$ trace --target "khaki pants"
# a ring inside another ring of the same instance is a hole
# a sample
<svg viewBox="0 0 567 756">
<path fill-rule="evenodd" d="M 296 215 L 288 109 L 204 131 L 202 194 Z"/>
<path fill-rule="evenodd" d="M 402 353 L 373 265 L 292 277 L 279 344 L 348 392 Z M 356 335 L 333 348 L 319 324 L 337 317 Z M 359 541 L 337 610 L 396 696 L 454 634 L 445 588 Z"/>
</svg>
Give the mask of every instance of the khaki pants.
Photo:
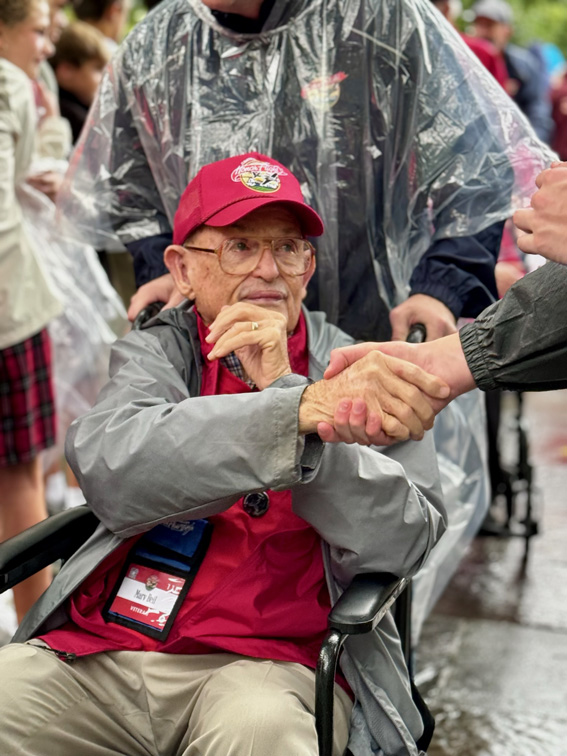
<svg viewBox="0 0 567 756">
<path fill-rule="evenodd" d="M 123 651 L 100 653 L 68 663 L 60 660 L 52 651 L 29 644 L 13 644 L 0 649 L 0 754 L 8 756 L 97 756 L 259 756 L 317 756 L 317 743 L 314 721 L 314 672 L 299 664 L 246 658 L 232 654 L 184 655 Z M 335 727 L 334 756 L 342 756 L 347 744 L 351 701 L 342 689 L 335 685 Z"/>
</svg>

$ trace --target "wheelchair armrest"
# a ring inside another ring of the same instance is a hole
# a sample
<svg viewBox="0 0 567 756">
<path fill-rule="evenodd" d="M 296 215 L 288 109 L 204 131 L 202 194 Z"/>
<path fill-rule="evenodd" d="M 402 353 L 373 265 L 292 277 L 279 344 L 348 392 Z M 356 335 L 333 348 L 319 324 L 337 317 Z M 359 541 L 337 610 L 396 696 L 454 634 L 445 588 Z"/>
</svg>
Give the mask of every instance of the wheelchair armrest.
<svg viewBox="0 0 567 756">
<path fill-rule="evenodd" d="M 345 635 L 367 633 L 374 629 L 381 620 L 410 581 L 410 578 L 400 578 L 388 573 L 369 573 L 357 575 L 332 608 L 328 620 L 329 628 L 334 629 Z"/>
<path fill-rule="evenodd" d="M 98 518 L 84 505 L 60 513 L 48 518 L 0 544 L 0 593 L 5 591 L 44 568 L 52 564 L 59 559 L 65 560 L 85 542 L 98 526 Z"/>
</svg>

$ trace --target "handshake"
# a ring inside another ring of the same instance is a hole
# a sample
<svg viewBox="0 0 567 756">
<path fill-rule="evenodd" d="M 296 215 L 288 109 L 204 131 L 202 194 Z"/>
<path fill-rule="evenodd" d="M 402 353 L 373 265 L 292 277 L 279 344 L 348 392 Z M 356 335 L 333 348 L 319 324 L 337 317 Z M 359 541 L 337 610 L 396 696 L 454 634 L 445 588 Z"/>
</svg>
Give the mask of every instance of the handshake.
<svg viewBox="0 0 567 756">
<path fill-rule="evenodd" d="M 384 353 L 377 350 L 393 346 L 393 351 L 413 347 L 402 342 L 392 342 L 388 344 L 362 344 L 333 351 L 324 379 L 308 387 L 303 395 L 299 411 L 299 430 L 302 434 L 317 432 L 324 441 L 349 443 L 387 445 L 407 439 L 420 440 L 426 430 L 431 429 L 436 414 L 453 398 L 449 386 L 442 380 L 410 362 Z"/>
</svg>

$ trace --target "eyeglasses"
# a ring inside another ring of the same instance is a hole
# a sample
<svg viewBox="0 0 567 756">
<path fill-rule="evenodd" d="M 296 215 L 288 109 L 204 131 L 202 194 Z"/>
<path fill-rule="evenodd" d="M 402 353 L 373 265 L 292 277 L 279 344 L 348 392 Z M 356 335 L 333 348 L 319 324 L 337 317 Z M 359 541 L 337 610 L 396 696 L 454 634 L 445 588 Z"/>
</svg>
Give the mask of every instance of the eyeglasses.
<svg viewBox="0 0 567 756">
<path fill-rule="evenodd" d="M 292 276 L 299 276 L 304 274 L 308 271 L 315 249 L 308 240 L 297 238 L 285 238 L 267 239 L 249 237 L 225 239 L 217 249 L 204 248 L 183 244 L 184 249 L 212 253 L 217 255 L 221 269 L 226 273 L 232 275 L 246 275 L 252 272 L 257 266 L 266 247 L 269 243 L 274 260 L 281 274 Z"/>
</svg>

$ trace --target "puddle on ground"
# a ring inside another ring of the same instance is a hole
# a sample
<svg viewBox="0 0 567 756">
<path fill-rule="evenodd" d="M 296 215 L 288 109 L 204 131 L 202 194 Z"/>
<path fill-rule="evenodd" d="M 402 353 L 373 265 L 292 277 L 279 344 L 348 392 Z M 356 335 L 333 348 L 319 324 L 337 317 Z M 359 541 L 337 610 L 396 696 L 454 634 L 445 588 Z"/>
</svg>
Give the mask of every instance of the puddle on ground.
<svg viewBox="0 0 567 756">
<path fill-rule="evenodd" d="M 431 707 L 437 722 L 436 732 L 427 756 L 567 756 L 567 720 L 560 720 L 527 714 L 523 711 L 519 713 L 511 711 L 488 712 L 477 709 L 468 710 L 460 703 L 444 703 L 441 708 Z"/>
</svg>

